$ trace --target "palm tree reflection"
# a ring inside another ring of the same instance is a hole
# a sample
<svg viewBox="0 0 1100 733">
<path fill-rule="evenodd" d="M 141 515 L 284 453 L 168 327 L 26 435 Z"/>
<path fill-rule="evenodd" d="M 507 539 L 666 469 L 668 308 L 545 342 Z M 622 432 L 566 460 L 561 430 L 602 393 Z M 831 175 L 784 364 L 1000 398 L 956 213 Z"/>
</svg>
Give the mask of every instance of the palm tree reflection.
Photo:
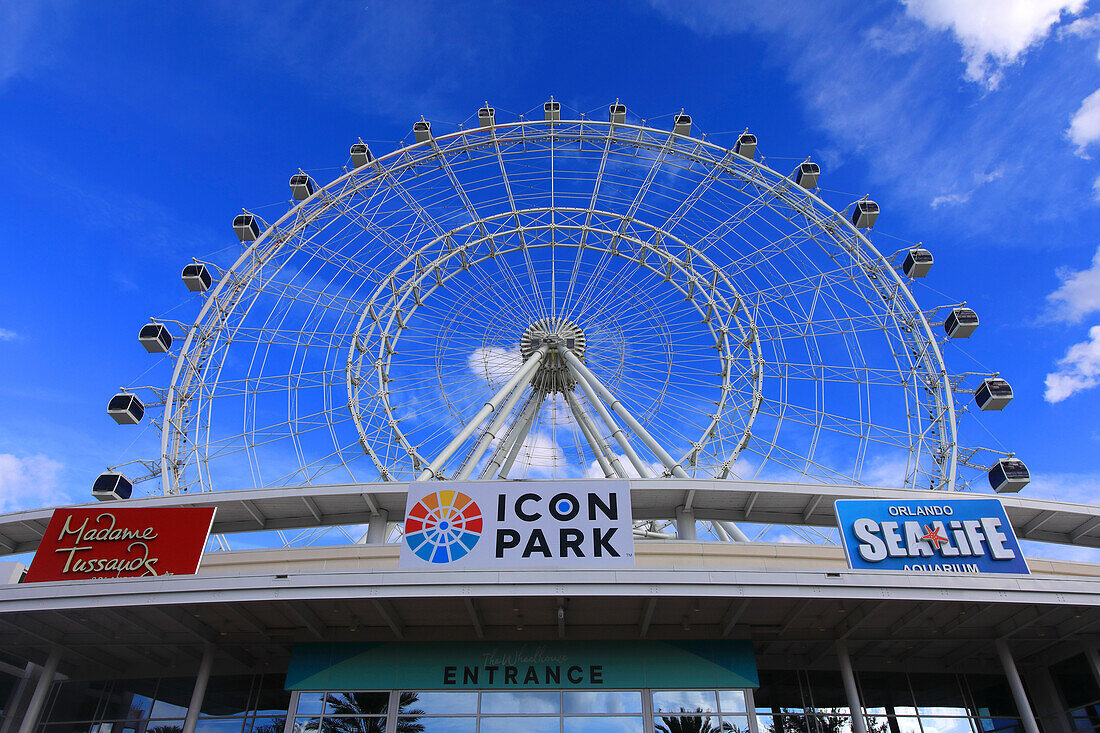
<svg viewBox="0 0 1100 733">
<path fill-rule="evenodd" d="M 679 715 L 665 715 L 660 718 L 661 722 L 655 725 L 655 729 L 660 733 L 745 733 L 747 732 L 732 723 L 726 722 L 719 724 L 712 722 L 712 717 L 717 718 L 712 714 L 706 713 L 700 708 L 690 711 L 681 707 Z"/>
</svg>

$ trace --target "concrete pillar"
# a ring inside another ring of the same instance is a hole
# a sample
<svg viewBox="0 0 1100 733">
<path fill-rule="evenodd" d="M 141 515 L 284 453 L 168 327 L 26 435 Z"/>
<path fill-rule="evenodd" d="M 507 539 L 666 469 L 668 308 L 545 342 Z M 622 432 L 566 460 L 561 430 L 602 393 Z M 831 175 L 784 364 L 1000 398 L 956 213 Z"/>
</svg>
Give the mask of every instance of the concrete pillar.
<svg viewBox="0 0 1100 733">
<path fill-rule="evenodd" d="M 695 516 L 693 510 L 682 507 L 678 507 L 675 512 L 675 516 L 677 532 L 677 538 L 683 540 L 697 540 L 697 535 L 696 531 Z"/>
<path fill-rule="evenodd" d="M 57 671 L 62 654 L 62 647 L 54 645 L 52 649 L 46 663 L 38 680 L 17 733 L 32 733 L 36 728 L 43 707 Z"/>
<path fill-rule="evenodd" d="M 1034 711 L 1038 719 L 1044 721 L 1043 730 L 1049 733 L 1074 733 L 1064 712 L 1065 707 L 1048 668 L 1040 667 L 1026 673 L 1026 687 L 1032 693 L 1031 699 L 1035 706 Z"/>
<path fill-rule="evenodd" d="M 213 644 L 207 643 L 204 647 L 204 652 L 200 664 L 184 724 L 182 733 L 195 733 L 198 720 L 212 668 L 215 649 Z"/>
<path fill-rule="evenodd" d="M 847 647 L 845 641 L 839 639 L 836 643 L 836 650 L 847 701 L 852 720 L 852 728 L 855 733 L 867 733 L 866 723 L 861 702 L 858 695 L 858 690 Z"/>
<path fill-rule="evenodd" d="M 1024 727 L 1025 733 L 1040 733 L 1024 689 L 1023 684 L 1007 643 L 1004 639 L 996 639 L 996 648 Z"/>
<path fill-rule="evenodd" d="M 369 519 L 366 537 L 366 544 L 371 545 L 378 545 L 386 543 L 388 524 L 388 511 L 384 509 L 380 509 L 378 513 L 372 515 Z"/>
</svg>

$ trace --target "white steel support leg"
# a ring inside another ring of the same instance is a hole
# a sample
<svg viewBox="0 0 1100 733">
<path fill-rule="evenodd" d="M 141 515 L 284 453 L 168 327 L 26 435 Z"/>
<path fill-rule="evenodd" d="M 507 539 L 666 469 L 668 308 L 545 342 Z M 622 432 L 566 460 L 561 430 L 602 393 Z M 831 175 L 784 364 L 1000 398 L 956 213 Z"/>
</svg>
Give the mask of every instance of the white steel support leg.
<svg viewBox="0 0 1100 733">
<path fill-rule="evenodd" d="M 517 431 L 515 439 L 512 443 L 506 458 L 500 469 L 499 477 L 506 479 L 539 413 L 547 395 L 546 391 L 540 391 L 537 401 L 530 413 Z"/>
<path fill-rule="evenodd" d="M 508 381 L 479 411 L 447 446 L 418 477 L 416 481 L 425 481 L 435 478 L 440 470 L 454 453 L 480 426 L 488 416 L 498 408 L 508 394 L 512 392 L 521 381 L 529 379 L 538 369 L 549 348 L 547 345 L 543 345 L 525 362 L 517 373 L 511 377 Z"/>
<path fill-rule="evenodd" d="M 725 521 L 716 521 L 715 523 L 721 527 L 730 537 L 733 541 L 742 542 L 748 542 L 749 538 L 736 525 L 731 522 Z"/>
<path fill-rule="evenodd" d="M 588 416 L 584 411 L 572 391 L 566 391 L 565 395 L 570 408 L 596 459 L 604 473 L 605 478 L 611 478 L 617 475 L 621 478 L 627 478 L 626 474 L 621 472 L 621 466 L 617 472 L 608 460 L 608 454 L 614 459 L 614 455 L 602 442 L 602 437 L 597 434 Z"/>
<path fill-rule="evenodd" d="M 597 395 L 592 386 L 580 372 L 576 370 L 571 362 L 567 361 L 567 366 L 600 418 L 607 426 L 609 430 L 641 477 L 646 478 L 651 477 L 649 468 L 640 458 L 630 444 L 625 434 L 608 412 Z M 572 356 L 570 351 L 561 351 L 560 353 Z"/>
<path fill-rule="evenodd" d="M 461 467 L 457 475 L 457 479 L 462 480 L 468 479 L 484 453 L 500 431 L 505 421 L 509 417 L 538 370 L 534 370 L 529 373 L 527 377 L 519 382 L 479 440 L 473 451 Z"/>
<path fill-rule="evenodd" d="M 510 468 L 511 464 L 507 459 L 518 451 L 537 415 L 545 398 L 545 393 L 540 390 L 535 390 L 529 397 L 518 418 L 510 427 L 504 438 L 495 448 L 490 460 L 480 473 L 480 478 L 494 478 L 494 473 L 504 466 Z M 506 473 L 507 468 L 502 473 Z"/>
<path fill-rule="evenodd" d="M 196 727 L 208 684 L 212 668 L 215 649 L 213 644 L 207 643 L 204 647 L 204 651 L 188 708 L 183 728 L 181 733 L 195 733 Z"/>
<path fill-rule="evenodd" d="M 1021 679 L 1007 643 L 1004 639 L 997 639 L 995 645 L 1014 699 L 1024 727 L 1025 733 L 1040 733 Z"/>
<path fill-rule="evenodd" d="M 836 650 L 844 688 L 852 720 L 852 729 L 854 733 L 867 733 L 866 723 L 847 647 L 843 639 L 836 642 Z"/>
<path fill-rule="evenodd" d="M 24 714 L 24 718 L 17 733 L 32 733 L 36 728 L 44 703 L 53 683 L 62 654 L 62 647 L 54 646 L 51 650 L 44 667 L 35 686 L 34 691 Z"/>
</svg>

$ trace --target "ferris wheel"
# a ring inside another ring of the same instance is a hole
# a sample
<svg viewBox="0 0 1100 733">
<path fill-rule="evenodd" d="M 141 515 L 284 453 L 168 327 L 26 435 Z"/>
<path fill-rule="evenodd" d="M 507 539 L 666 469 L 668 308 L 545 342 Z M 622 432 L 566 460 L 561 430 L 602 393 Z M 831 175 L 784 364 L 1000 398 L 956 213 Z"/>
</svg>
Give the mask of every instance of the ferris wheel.
<svg viewBox="0 0 1100 733">
<path fill-rule="evenodd" d="M 593 113 L 568 112 L 552 100 L 530 114 L 505 117 L 487 104 L 463 126 L 420 120 L 413 125 L 412 140 L 385 154 L 357 141 L 342 174 L 324 184 L 302 169 L 290 177 L 291 206 L 268 216 L 247 210 L 232 221 L 242 247 L 231 259 L 188 263 L 182 278 L 201 300 L 194 320 L 153 320 L 139 336 L 148 351 L 165 355 L 165 386 L 124 388 L 107 409 L 119 423 L 152 423 L 156 455 L 111 469 L 97 481 L 101 493 L 153 479 L 162 493 L 366 482 L 542 478 L 656 478 L 765 480 L 963 490 L 979 472 L 1026 484 L 1026 468 L 1008 452 L 961 446 L 958 423 L 969 408 L 1000 409 L 1012 398 L 1011 387 L 994 373 L 949 373 L 943 357 L 948 340 L 970 336 L 979 319 L 964 303 L 922 308 L 910 288 L 931 267 L 932 254 L 916 243 L 878 247 L 870 235 L 880 210 L 876 203 L 819 189 L 820 166 L 811 160 L 764 159 L 747 129 L 718 144 L 698 135 L 684 112 L 658 122 L 637 119 L 619 102 Z M 720 539 L 746 539 L 739 527 L 715 522 Z"/>
</svg>

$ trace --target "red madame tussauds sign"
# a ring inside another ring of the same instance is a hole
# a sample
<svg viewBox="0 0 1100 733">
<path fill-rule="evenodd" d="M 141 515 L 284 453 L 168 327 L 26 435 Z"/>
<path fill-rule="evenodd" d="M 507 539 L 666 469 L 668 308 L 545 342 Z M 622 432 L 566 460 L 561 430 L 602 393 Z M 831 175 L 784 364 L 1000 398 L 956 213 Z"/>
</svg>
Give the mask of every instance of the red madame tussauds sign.
<svg viewBox="0 0 1100 733">
<path fill-rule="evenodd" d="M 214 518 L 215 508 L 63 508 L 55 510 L 34 557 L 24 582 L 194 574 L 198 568 Z"/>
</svg>

